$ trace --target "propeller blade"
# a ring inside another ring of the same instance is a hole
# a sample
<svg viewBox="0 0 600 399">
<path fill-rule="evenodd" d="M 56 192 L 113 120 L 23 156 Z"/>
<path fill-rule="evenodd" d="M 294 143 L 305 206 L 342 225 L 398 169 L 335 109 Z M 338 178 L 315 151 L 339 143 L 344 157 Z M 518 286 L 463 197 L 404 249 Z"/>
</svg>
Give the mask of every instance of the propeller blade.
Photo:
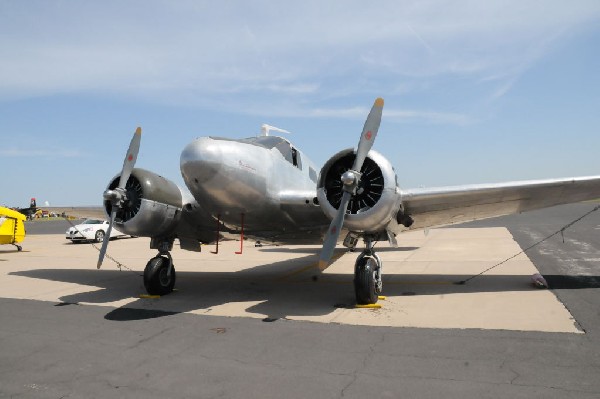
<svg viewBox="0 0 600 399">
<path fill-rule="evenodd" d="M 384 101 L 382 98 L 377 98 L 365 122 L 359 143 L 357 149 L 356 157 L 353 166 L 352 170 L 359 172 L 369 151 L 371 150 L 379 128 L 381 120 Z"/>
<path fill-rule="evenodd" d="M 324 241 L 318 265 L 320 270 L 324 270 L 328 266 L 336 246 L 345 217 L 348 205 L 351 198 L 351 192 L 344 191 L 338 211 L 331 223 L 326 237 Z"/>
<path fill-rule="evenodd" d="M 137 127 L 137 128 L 131 140 L 126 156 L 124 160 L 121 174 L 118 187 L 124 189 L 128 179 L 135 165 L 137 158 L 140 146 L 141 138 L 141 127 Z"/>
<path fill-rule="evenodd" d="M 372 147 L 378 131 L 381 121 L 382 113 L 384 102 L 383 98 L 377 98 L 365 122 L 359 143 L 357 148 L 356 155 L 352 169 L 341 176 L 344 191 L 338 211 L 331 223 L 326 237 L 324 241 L 319 261 L 319 267 L 322 271 L 328 266 L 337 243 L 344 221 L 349 203 L 360 181 L 360 171 L 367 156 Z"/>
<path fill-rule="evenodd" d="M 112 209 L 108 228 L 103 241 L 98 260 L 97 267 L 99 270 L 103 262 L 116 216 L 117 210 L 122 208 L 122 201 L 126 199 L 125 186 L 135 165 L 139 151 L 141 140 L 141 128 L 138 126 L 132 138 L 124 160 L 118 186 L 114 191 L 107 190 L 105 193 L 105 198 L 110 198 Z"/>
<path fill-rule="evenodd" d="M 108 244 L 113 225 L 116 215 L 117 211 L 115 207 L 113 207 L 109 224 L 109 226 L 103 240 L 101 249 L 99 255 L 97 266 L 97 269 L 100 269 L 104 259 Z"/>
</svg>

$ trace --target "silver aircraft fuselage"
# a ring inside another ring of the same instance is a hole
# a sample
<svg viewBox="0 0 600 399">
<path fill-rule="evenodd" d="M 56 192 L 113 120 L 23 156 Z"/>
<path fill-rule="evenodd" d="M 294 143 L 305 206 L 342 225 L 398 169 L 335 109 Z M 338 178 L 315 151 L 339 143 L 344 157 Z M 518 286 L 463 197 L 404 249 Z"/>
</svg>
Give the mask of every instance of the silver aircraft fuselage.
<svg viewBox="0 0 600 399">
<path fill-rule="evenodd" d="M 201 207 L 217 218 L 229 229 L 238 229 L 243 223 L 246 234 L 279 240 L 306 238 L 312 238 L 315 243 L 319 242 L 330 221 L 324 214 L 316 201 L 317 170 L 311 161 L 288 141 L 280 137 L 272 136 L 261 136 L 236 140 L 214 137 L 200 137 L 186 146 L 181 155 L 180 165 L 182 176 L 189 190 Z"/>
</svg>

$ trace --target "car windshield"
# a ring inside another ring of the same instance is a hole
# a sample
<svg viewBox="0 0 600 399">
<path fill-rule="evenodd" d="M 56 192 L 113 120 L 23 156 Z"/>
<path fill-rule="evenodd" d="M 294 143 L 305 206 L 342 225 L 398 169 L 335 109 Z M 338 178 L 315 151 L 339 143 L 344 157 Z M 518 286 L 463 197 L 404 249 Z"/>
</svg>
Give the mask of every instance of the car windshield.
<svg viewBox="0 0 600 399">
<path fill-rule="evenodd" d="M 87 219 L 81 224 L 101 224 L 104 222 L 101 220 L 91 219 Z"/>
</svg>

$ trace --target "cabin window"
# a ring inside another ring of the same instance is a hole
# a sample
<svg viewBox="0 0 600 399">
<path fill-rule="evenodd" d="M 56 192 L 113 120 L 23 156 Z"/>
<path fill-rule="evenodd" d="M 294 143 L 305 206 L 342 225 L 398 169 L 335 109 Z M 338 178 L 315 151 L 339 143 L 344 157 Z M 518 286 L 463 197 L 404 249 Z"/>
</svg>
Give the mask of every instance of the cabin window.
<svg viewBox="0 0 600 399">
<path fill-rule="evenodd" d="M 315 170 L 311 167 L 309 167 L 309 178 L 315 183 L 317 183 L 317 174 Z"/>
</svg>

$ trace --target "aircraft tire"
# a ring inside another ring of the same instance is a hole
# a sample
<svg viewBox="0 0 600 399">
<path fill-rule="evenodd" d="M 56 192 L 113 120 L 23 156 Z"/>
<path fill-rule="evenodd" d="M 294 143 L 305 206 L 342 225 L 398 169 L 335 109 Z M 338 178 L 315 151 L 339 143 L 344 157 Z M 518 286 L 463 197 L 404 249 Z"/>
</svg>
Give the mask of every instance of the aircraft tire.
<svg viewBox="0 0 600 399">
<path fill-rule="evenodd" d="M 169 259 L 163 256 L 158 256 L 151 259 L 146 265 L 144 273 L 144 285 L 147 291 L 151 295 L 166 295 L 172 292 L 175 284 L 176 276 L 175 269 L 173 266 L 172 268 L 170 277 L 167 276 L 169 265 Z"/>
<path fill-rule="evenodd" d="M 105 232 L 102 230 L 98 230 L 95 234 L 94 241 L 98 243 L 102 243 L 105 238 Z"/>
<path fill-rule="evenodd" d="M 376 270 L 377 264 L 375 259 L 369 257 L 365 257 L 360 259 L 355 271 L 354 284 L 357 304 L 361 305 L 374 304 L 378 301 L 378 294 L 376 290 L 377 286 L 376 277 Z"/>
</svg>

